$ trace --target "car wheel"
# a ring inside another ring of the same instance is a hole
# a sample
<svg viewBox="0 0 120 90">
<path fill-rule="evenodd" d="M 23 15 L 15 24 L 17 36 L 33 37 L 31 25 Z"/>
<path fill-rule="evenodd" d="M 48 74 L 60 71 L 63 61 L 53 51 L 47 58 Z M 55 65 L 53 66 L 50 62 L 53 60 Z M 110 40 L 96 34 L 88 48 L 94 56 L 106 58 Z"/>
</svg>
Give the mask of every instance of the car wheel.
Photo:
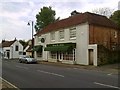
<svg viewBox="0 0 120 90">
<path fill-rule="evenodd" d="M 22 63 L 21 59 L 20 61 L 19 59 L 19 63 Z"/>
</svg>

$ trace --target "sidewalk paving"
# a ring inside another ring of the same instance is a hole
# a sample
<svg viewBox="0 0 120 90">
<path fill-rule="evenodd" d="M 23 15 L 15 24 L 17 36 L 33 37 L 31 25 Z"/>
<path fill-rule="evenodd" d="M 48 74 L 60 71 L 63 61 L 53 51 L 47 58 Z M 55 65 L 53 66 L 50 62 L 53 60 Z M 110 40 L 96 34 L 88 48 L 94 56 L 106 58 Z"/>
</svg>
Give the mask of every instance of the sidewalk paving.
<svg viewBox="0 0 120 90">
<path fill-rule="evenodd" d="M 15 90 L 21 90 L 15 86 L 7 81 L 3 79 L 2 78 L 2 82 L 0 83 L 2 83 L 0 88 L 2 89 L 0 90 L 10 90 L 8 89 Z"/>
<path fill-rule="evenodd" d="M 94 70 L 104 72 L 113 74 L 117 74 L 118 75 L 120 71 L 120 63 L 113 64 L 103 65 L 99 66 L 87 65 L 77 65 L 79 64 L 75 65 L 71 64 L 66 64 L 59 62 L 52 62 L 42 61 L 37 62 L 40 64 L 44 64 L 58 66 L 66 67 L 75 68 L 81 69 Z"/>
</svg>

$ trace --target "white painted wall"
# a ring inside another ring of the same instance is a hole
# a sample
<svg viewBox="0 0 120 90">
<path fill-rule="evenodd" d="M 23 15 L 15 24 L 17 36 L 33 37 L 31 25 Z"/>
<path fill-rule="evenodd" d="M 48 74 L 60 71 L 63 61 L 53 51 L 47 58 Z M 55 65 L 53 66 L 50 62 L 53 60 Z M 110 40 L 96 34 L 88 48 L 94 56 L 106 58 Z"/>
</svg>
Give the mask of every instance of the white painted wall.
<svg viewBox="0 0 120 90">
<path fill-rule="evenodd" d="M 23 51 L 26 52 L 26 51 L 30 46 L 29 45 L 27 46 L 26 47 Z"/>
<path fill-rule="evenodd" d="M 76 39 L 77 37 L 76 42 L 76 63 L 79 64 L 88 65 L 88 51 L 89 37 L 89 26 L 86 22 L 86 24 L 82 24 L 77 27 L 77 35 Z"/>
<path fill-rule="evenodd" d="M 7 58 L 7 54 L 6 50 L 10 50 L 10 47 L 5 47 L 3 48 L 4 58 L 6 58 L 7 60 L 8 56 Z"/>
<path fill-rule="evenodd" d="M 10 53 L 10 58 L 19 58 L 20 57 L 19 52 L 23 52 L 23 47 L 20 43 L 19 41 L 15 41 L 11 46 L 10 48 L 11 54 Z M 17 44 L 19 48 L 19 50 L 17 51 L 15 51 L 15 48 Z"/>
<path fill-rule="evenodd" d="M 40 36 L 41 38 L 44 37 L 45 37 L 45 42 L 44 44 L 40 43 L 37 41 L 38 39 L 38 38 L 36 35 L 35 41 L 36 41 L 35 44 L 36 45 L 44 45 L 46 47 L 47 44 L 63 43 L 70 43 L 68 42 L 76 43 L 76 56 L 75 54 L 76 58 L 76 64 L 80 64 L 87 65 L 89 64 L 88 59 L 88 52 L 89 38 L 89 26 L 87 23 L 83 24 L 76 26 L 72 26 L 75 27 L 76 27 L 76 39 L 70 39 L 69 36 L 69 29 L 72 27 L 64 28 L 64 33 L 65 35 L 64 40 L 61 41 L 59 38 L 59 30 L 57 31 L 55 31 L 55 41 L 51 41 L 50 37 L 50 33 L 47 33 Z M 43 59 L 50 59 L 48 58 L 49 56 L 49 52 L 43 50 Z"/>
<path fill-rule="evenodd" d="M 19 58 L 20 57 L 19 52 L 23 52 L 23 48 L 22 44 L 21 44 L 17 41 L 16 41 L 9 47 L 5 47 L 3 48 L 3 52 L 5 52 L 6 55 L 6 51 L 6 50 L 10 50 L 10 59 L 13 58 Z M 15 51 L 15 46 L 18 45 L 19 49 L 19 51 Z M 8 58 L 6 57 L 7 55 L 6 56 L 5 54 L 5 58 Z"/>
</svg>

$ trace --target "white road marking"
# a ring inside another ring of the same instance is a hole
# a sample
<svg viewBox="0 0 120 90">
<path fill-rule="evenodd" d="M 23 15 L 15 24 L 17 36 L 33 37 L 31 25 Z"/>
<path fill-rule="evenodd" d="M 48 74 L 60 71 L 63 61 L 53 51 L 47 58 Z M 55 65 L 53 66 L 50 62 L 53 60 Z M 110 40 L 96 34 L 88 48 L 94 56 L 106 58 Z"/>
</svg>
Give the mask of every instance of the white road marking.
<svg viewBox="0 0 120 90">
<path fill-rule="evenodd" d="M 65 77 L 64 76 L 59 74 L 48 72 L 40 70 L 36 70 L 39 72 L 40 72 L 53 75 L 61 77 Z"/>
<path fill-rule="evenodd" d="M 75 69 L 79 69 L 77 68 L 72 68 Z"/>
<path fill-rule="evenodd" d="M 18 88 L 17 87 L 6 80 L 0 77 L 1 81 L 2 80 L 14 88 Z"/>
<path fill-rule="evenodd" d="M 112 75 L 112 73 L 108 73 L 110 74 L 106 74 L 108 75 Z"/>
<path fill-rule="evenodd" d="M 108 87 L 120 89 L 120 87 L 118 87 L 110 85 L 100 83 L 96 82 L 93 83 L 95 84 Z"/>
<path fill-rule="evenodd" d="M 29 69 L 26 67 L 24 67 L 16 65 L 17 68 L 25 69 Z"/>
</svg>

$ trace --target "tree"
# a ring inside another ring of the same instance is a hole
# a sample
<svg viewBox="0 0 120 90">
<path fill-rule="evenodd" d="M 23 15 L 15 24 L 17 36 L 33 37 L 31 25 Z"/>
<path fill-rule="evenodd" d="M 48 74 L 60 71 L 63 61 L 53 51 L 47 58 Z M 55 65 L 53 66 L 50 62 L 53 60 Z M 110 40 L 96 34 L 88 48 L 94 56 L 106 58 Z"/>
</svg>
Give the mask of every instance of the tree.
<svg viewBox="0 0 120 90">
<path fill-rule="evenodd" d="M 36 16 L 36 23 L 35 28 L 36 32 L 37 32 L 42 29 L 49 24 L 54 22 L 59 19 L 55 19 L 55 16 L 56 14 L 54 10 L 51 10 L 53 9 L 49 6 L 50 7 L 45 7 L 41 8 L 41 10 Z"/>
<path fill-rule="evenodd" d="M 97 8 L 91 11 L 94 13 L 98 14 L 103 15 L 109 18 L 111 15 L 113 11 L 112 9 L 108 8 L 104 7 L 106 8 Z"/>
<path fill-rule="evenodd" d="M 120 10 L 118 10 L 114 12 L 110 17 L 110 19 L 118 25 L 119 25 L 120 28 Z"/>
<path fill-rule="evenodd" d="M 27 42 L 24 40 L 19 40 L 19 41 L 23 46 L 24 47 L 28 45 L 28 40 Z"/>
</svg>

